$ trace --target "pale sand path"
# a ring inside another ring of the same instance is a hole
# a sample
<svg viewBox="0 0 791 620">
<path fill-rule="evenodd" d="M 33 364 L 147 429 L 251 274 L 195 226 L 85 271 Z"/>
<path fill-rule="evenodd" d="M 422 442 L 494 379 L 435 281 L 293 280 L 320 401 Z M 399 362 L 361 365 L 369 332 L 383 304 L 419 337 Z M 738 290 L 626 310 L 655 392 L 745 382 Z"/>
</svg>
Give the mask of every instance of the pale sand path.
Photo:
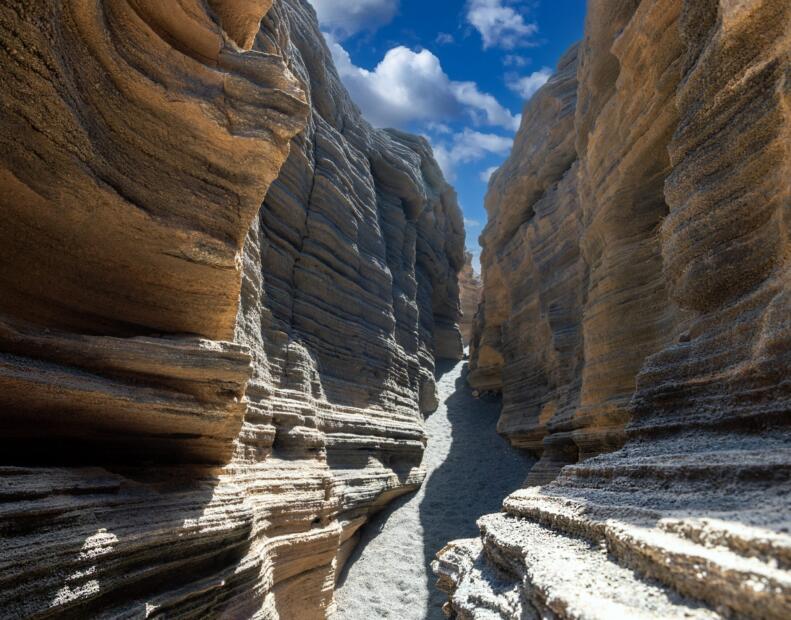
<svg viewBox="0 0 791 620">
<path fill-rule="evenodd" d="M 434 586 L 435 578 L 430 569 L 430 563 L 437 551 L 450 539 L 478 536 L 475 520 L 483 514 L 498 512 L 506 495 L 520 487 L 533 460 L 511 448 L 495 431 L 500 404 L 474 399 L 463 377 L 467 362 L 442 366 L 445 371 L 438 382 L 440 408 L 426 420 L 428 443 L 423 462 L 427 472 L 426 482 L 417 493 L 396 500 L 367 525 L 336 592 L 338 611 L 335 620 L 406 620 L 445 619 L 440 609 L 446 598 Z"/>
</svg>

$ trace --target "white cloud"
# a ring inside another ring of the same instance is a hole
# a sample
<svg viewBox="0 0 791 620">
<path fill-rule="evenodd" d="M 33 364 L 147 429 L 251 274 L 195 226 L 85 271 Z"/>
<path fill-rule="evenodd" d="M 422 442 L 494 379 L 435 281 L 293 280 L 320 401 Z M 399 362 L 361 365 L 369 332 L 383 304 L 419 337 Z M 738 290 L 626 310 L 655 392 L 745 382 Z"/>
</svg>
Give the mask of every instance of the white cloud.
<svg viewBox="0 0 791 620">
<path fill-rule="evenodd" d="M 426 124 L 426 129 L 431 132 L 437 134 L 449 134 L 453 133 L 452 128 L 448 125 L 444 123 L 431 121 Z"/>
<path fill-rule="evenodd" d="M 513 7 L 507 4 L 513 4 L 513 0 L 468 0 L 467 7 L 467 20 L 482 36 L 484 49 L 495 47 L 506 49 L 511 49 L 532 44 L 531 38 L 538 32 L 537 24 L 526 21 L 524 16 Z"/>
<path fill-rule="evenodd" d="M 479 228 L 481 225 L 480 221 L 473 219 L 464 218 L 464 224 L 466 228 Z"/>
<path fill-rule="evenodd" d="M 466 128 L 461 132 L 454 135 L 450 141 L 438 141 L 433 143 L 433 147 L 435 158 L 442 169 L 445 176 L 449 181 L 454 179 L 457 166 L 478 161 L 492 154 L 503 156 L 509 153 L 513 142 L 512 138 L 489 133 L 483 133 Z"/>
<path fill-rule="evenodd" d="M 446 45 L 454 43 L 455 39 L 453 35 L 449 33 L 441 32 L 437 36 L 435 40 L 437 44 L 442 45 Z"/>
<path fill-rule="evenodd" d="M 547 67 L 543 68 L 528 75 L 523 77 L 515 76 L 509 76 L 507 85 L 510 89 L 520 95 L 523 99 L 528 100 L 547 82 L 552 75 L 552 70 Z"/>
<path fill-rule="evenodd" d="M 487 168 L 480 173 L 480 177 L 481 181 L 488 184 L 490 180 L 492 175 L 498 170 L 499 166 L 495 166 Z"/>
<path fill-rule="evenodd" d="M 485 124 L 497 126 L 516 131 L 521 123 L 521 115 L 514 115 L 500 104 L 493 96 L 479 91 L 477 85 L 473 82 L 451 82 L 451 90 L 458 101 L 468 106 L 477 124 Z"/>
<path fill-rule="evenodd" d="M 520 55 L 514 54 L 508 54 L 503 58 L 503 62 L 505 66 L 516 67 L 524 67 L 531 63 L 531 59 Z"/>
<path fill-rule="evenodd" d="M 337 38 L 344 38 L 365 30 L 373 31 L 391 21 L 399 9 L 399 0 L 325 0 L 310 0 L 316 11 L 322 28 L 333 33 Z"/>
<path fill-rule="evenodd" d="M 514 131 L 518 128 L 521 117 L 513 114 L 490 95 L 480 91 L 474 82 L 451 81 L 442 68 L 439 58 L 428 50 L 414 51 L 402 46 L 390 49 L 379 64 L 372 71 L 354 65 L 348 53 L 332 35 L 325 34 L 339 73 L 353 99 L 361 109 L 365 117 L 375 126 L 404 128 L 413 122 L 428 122 L 445 123 L 450 120 L 466 117 L 477 125 L 497 126 Z"/>
</svg>

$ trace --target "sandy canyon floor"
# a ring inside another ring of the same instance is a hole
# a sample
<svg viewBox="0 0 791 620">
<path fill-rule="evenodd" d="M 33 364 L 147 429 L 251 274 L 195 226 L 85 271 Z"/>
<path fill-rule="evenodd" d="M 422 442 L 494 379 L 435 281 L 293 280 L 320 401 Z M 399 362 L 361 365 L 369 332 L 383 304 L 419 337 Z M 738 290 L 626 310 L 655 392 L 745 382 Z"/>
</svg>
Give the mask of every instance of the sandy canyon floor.
<svg viewBox="0 0 791 620">
<path fill-rule="evenodd" d="M 363 537 L 340 580 L 336 595 L 338 610 L 336 620 L 390 619 L 407 620 L 438 620 L 444 618 L 440 608 L 447 598 L 434 587 L 435 577 L 429 568 L 435 554 L 450 539 L 478 536 L 475 520 L 483 514 L 499 511 L 502 499 L 521 485 L 533 460 L 509 446 L 496 432 L 500 404 L 474 398 L 465 380 L 466 362 L 441 365 L 438 386 L 440 408 L 427 419 L 428 443 L 423 462 L 427 471 L 426 481 L 419 491 L 396 501 L 372 519 L 363 532 Z"/>
</svg>

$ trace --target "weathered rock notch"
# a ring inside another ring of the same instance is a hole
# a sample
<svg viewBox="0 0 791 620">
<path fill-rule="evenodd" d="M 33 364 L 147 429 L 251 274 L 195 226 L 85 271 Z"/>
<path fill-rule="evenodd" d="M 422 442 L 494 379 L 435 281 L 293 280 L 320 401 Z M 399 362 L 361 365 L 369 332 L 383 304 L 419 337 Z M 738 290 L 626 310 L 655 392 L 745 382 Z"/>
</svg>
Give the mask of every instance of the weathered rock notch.
<svg viewBox="0 0 791 620">
<path fill-rule="evenodd" d="M 462 215 L 424 139 L 371 129 L 341 86 L 310 6 L 304 0 L 50 1 L 7 0 L 0 5 L 0 197 L 4 215 L 0 231 L 0 476 L 0 613 L 2 617 L 324 618 L 332 609 L 333 582 L 369 512 L 422 482 L 423 412 L 435 408 L 434 357 L 460 357 L 458 274 L 465 259 Z"/>
<path fill-rule="evenodd" d="M 542 456 L 523 489 L 505 500 L 504 513 L 480 519 L 481 540 L 455 541 L 441 553 L 436 567 L 442 587 L 451 594 L 448 610 L 464 618 L 497 612 L 503 617 L 597 618 L 663 616 L 786 618 L 791 615 L 790 521 L 791 517 L 791 249 L 789 233 L 791 206 L 791 5 L 784 0 L 708 1 L 592 0 L 583 41 L 563 58 L 553 79 L 529 102 L 511 157 L 492 179 L 487 199 L 489 222 L 483 234 L 484 298 L 473 339 L 470 381 L 475 388 L 502 391 L 503 408 L 498 429 L 514 444 Z"/>
</svg>

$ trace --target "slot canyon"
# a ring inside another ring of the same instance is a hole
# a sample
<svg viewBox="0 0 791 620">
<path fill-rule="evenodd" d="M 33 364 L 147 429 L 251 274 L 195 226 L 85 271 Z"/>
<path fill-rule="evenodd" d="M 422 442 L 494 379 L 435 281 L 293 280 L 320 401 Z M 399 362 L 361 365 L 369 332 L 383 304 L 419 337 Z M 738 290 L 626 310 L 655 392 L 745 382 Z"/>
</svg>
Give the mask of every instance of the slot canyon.
<svg viewBox="0 0 791 620">
<path fill-rule="evenodd" d="M 505 160 L 488 180 L 479 264 L 469 249 L 472 236 L 443 154 L 426 136 L 372 125 L 352 93 L 336 47 L 309 0 L 0 0 L 0 620 L 68 618 L 435 620 L 735 618 L 789 620 L 791 607 L 791 5 L 787 0 L 588 0 L 582 35 L 527 101 Z M 464 101 L 489 101 L 460 82 L 450 84 Z"/>
</svg>

